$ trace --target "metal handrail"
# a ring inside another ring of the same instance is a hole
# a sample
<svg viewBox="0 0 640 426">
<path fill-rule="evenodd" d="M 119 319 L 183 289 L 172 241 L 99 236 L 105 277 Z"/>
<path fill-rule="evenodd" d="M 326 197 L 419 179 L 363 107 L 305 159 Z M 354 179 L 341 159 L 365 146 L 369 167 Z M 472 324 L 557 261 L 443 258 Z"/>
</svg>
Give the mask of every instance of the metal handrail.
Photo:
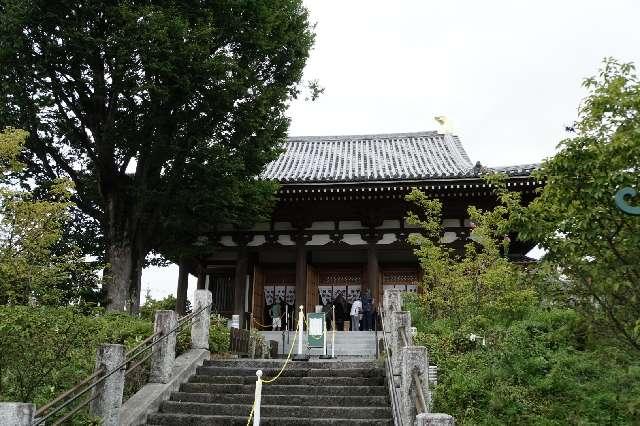
<svg viewBox="0 0 640 426">
<path fill-rule="evenodd" d="M 178 321 L 177 325 L 165 334 L 158 332 L 146 338 L 138 345 L 125 353 L 125 360 L 119 365 L 112 370 L 107 372 L 101 368 L 88 378 L 79 383 L 36 411 L 34 426 L 41 425 L 47 420 L 75 401 L 83 395 L 94 388 L 99 384 L 118 371 L 124 368 L 126 369 L 125 375 L 136 369 L 151 357 L 152 353 L 149 354 L 135 364 L 126 368 L 129 363 L 161 341 L 167 338 L 179 329 L 191 319 L 213 305 L 213 302 L 204 306 L 188 315 L 181 317 Z M 96 397 L 90 397 L 77 406 L 69 413 L 54 423 L 53 426 L 59 425 L 70 418 L 74 414 L 91 402 Z M 77 394 L 52 410 L 49 411 L 53 406 L 82 388 L 83 386 L 87 386 Z"/>
<path fill-rule="evenodd" d="M 380 315 L 383 334 L 383 342 L 386 355 L 385 364 L 387 375 L 390 395 L 391 399 L 394 423 L 395 426 L 402 426 L 402 419 L 400 411 L 399 398 L 392 366 L 391 361 L 389 344 L 387 338 L 387 334 L 385 325 L 384 312 L 379 305 L 378 311 Z"/>
</svg>

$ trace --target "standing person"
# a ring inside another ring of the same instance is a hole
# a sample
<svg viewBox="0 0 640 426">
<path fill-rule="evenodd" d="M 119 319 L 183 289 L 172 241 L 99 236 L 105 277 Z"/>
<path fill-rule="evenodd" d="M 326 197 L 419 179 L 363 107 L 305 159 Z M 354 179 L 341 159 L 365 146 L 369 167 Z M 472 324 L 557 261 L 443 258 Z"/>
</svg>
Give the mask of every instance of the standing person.
<svg viewBox="0 0 640 426">
<path fill-rule="evenodd" d="M 278 302 L 274 303 L 271 307 L 270 311 L 270 315 L 272 319 L 272 327 L 273 331 L 279 331 L 281 328 L 282 323 L 281 322 L 281 298 L 279 298 Z"/>
<path fill-rule="evenodd" d="M 344 331 L 344 324 L 345 318 L 347 314 L 347 303 L 344 297 L 340 291 L 334 302 L 336 322 L 336 331 Z"/>
<path fill-rule="evenodd" d="M 360 317 L 359 317 L 362 312 L 362 303 L 359 297 L 358 299 L 355 299 L 352 305 L 350 313 L 351 319 L 351 331 L 359 331 L 360 327 L 359 321 Z"/>
<path fill-rule="evenodd" d="M 329 300 L 324 304 L 322 310 L 324 314 L 325 312 L 325 320 L 327 328 L 327 330 L 331 330 L 332 322 L 332 309 L 333 305 L 331 301 Z"/>
<path fill-rule="evenodd" d="M 363 320 L 364 318 L 363 327 L 363 331 L 371 331 L 373 324 L 373 305 L 374 301 L 367 289 L 362 299 L 363 311 Z"/>
</svg>

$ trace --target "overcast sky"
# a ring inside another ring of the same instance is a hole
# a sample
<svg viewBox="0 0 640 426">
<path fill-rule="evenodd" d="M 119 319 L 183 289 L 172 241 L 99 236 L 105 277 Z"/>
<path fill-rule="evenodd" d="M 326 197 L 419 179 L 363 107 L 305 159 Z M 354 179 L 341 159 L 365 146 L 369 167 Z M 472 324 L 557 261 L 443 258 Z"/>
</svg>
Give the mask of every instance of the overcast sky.
<svg viewBox="0 0 640 426">
<path fill-rule="evenodd" d="M 290 135 L 327 135 L 407 132 L 438 129 L 433 116 L 447 115 L 472 160 L 488 166 L 512 165 L 538 162 L 554 153 L 556 145 L 565 136 L 564 126 L 575 120 L 580 102 L 587 92 L 580 86 L 584 78 L 596 74 L 602 59 L 607 56 L 640 65 L 640 1 L 624 0 L 501 1 L 453 0 L 446 1 L 402 0 L 307 0 L 306 4 L 316 26 L 316 41 L 305 71 L 305 79 L 318 79 L 326 91 L 316 102 L 294 101 L 290 109 L 291 122 Z M 176 292 L 177 266 L 166 268 L 150 268 L 143 273 L 143 289 L 149 287 L 156 298 Z M 189 296 L 195 287 L 195 279 L 190 278 Z"/>
</svg>

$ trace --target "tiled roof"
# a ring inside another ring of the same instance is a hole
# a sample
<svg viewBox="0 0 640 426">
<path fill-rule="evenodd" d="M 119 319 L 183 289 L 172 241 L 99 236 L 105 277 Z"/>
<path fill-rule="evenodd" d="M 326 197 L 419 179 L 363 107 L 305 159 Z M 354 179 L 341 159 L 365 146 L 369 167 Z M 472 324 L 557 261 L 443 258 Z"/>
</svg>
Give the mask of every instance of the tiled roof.
<svg viewBox="0 0 640 426">
<path fill-rule="evenodd" d="M 345 136 L 296 137 L 289 138 L 284 145 L 284 151 L 279 158 L 268 165 L 262 176 L 269 179 L 274 179 L 284 183 L 330 182 L 352 182 L 402 180 L 416 180 L 465 176 L 472 169 L 472 165 L 457 136 L 445 135 L 434 132 L 413 133 Z"/>
<path fill-rule="evenodd" d="M 428 131 L 425 132 L 367 135 L 338 136 L 291 137 L 283 144 L 284 151 L 279 158 L 267 165 L 261 177 L 276 180 L 286 184 L 308 183 L 394 181 L 467 178 L 477 176 L 479 172 L 488 170 L 474 167 L 457 136 Z M 536 165 L 519 166 L 496 168 L 512 176 L 528 175 Z"/>
</svg>

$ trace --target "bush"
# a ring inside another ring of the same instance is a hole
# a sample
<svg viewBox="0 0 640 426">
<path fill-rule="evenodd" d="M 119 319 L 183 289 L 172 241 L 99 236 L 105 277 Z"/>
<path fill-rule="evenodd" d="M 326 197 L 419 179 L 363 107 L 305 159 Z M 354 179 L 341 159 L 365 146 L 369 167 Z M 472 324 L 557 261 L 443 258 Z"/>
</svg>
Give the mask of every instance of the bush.
<svg viewBox="0 0 640 426">
<path fill-rule="evenodd" d="M 209 336 L 209 341 L 210 351 L 213 353 L 225 353 L 230 351 L 230 331 L 227 325 L 227 319 L 219 315 L 212 315 Z"/>
<path fill-rule="evenodd" d="M 123 314 L 102 314 L 99 310 L 93 315 L 85 315 L 72 308 L 62 308 L 14 306 L 0 308 L 0 400 L 32 402 L 39 406 L 47 402 L 63 391 L 71 387 L 93 372 L 96 348 L 103 343 L 120 343 L 132 348 L 152 333 L 152 323 Z"/>
<path fill-rule="evenodd" d="M 412 320 L 419 330 L 415 343 L 427 346 L 432 360 L 439 368 L 438 384 L 435 389 L 434 410 L 452 414 L 460 424 L 633 424 L 640 414 L 640 363 L 629 354 L 606 342 L 589 342 L 585 348 L 583 325 L 575 311 L 568 309 L 530 309 L 526 316 L 505 326 L 492 324 L 485 328 L 486 347 L 479 341 L 471 342 L 468 337 L 472 329 L 468 324 L 460 329 L 445 321 L 427 322 L 415 298 L 404 305 L 412 311 Z"/>
</svg>

